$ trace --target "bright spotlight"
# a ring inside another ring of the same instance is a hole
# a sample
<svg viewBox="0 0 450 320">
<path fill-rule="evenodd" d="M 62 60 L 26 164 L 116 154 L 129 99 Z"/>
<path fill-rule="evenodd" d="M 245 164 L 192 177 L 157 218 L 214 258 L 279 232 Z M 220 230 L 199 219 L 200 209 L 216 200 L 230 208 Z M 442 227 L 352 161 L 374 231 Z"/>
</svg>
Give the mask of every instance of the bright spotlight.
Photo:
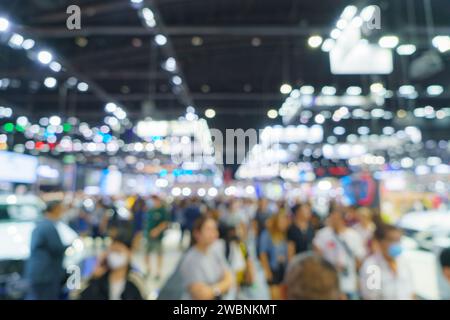
<svg viewBox="0 0 450 320">
<path fill-rule="evenodd" d="M 322 93 L 323 95 L 332 96 L 336 94 L 336 88 L 332 86 L 324 86 L 322 89 Z"/>
<path fill-rule="evenodd" d="M 56 87 L 57 84 L 57 80 L 55 78 L 51 77 L 47 77 L 44 81 L 44 85 L 48 88 L 52 88 Z"/>
<path fill-rule="evenodd" d="M 335 44 L 335 40 L 333 39 L 327 38 L 323 43 L 321 49 L 324 52 L 330 52 L 333 48 Z"/>
<path fill-rule="evenodd" d="M 57 116 L 51 116 L 49 119 L 49 124 L 53 126 L 59 126 L 61 123 L 61 118 Z"/>
<path fill-rule="evenodd" d="M 315 90 L 313 86 L 307 85 L 305 85 L 300 88 L 300 93 L 304 95 L 311 95 L 313 94 Z"/>
<path fill-rule="evenodd" d="M 337 28 L 336 28 L 332 30 L 330 34 L 330 37 L 334 39 L 338 39 L 339 38 L 341 34 L 341 30 L 340 30 Z"/>
<path fill-rule="evenodd" d="M 206 110 L 205 111 L 205 116 L 208 118 L 214 118 L 216 114 L 215 110 L 211 108 L 210 108 Z"/>
<path fill-rule="evenodd" d="M 164 35 L 160 34 L 159 34 L 155 36 L 155 40 L 156 44 L 160 45 L 158 46 L 163 46 L 167 43 L 167 39 Z"/>
<path fill-rule="evenodd" d="M 117 105 L 114 103 L 110 102 L 105 105 L 105 110 L 106 112 L 111 113 L 115 112 L 117 108 Z"/>
<path fill-rule="evenodd" d="M 9 41 L 9 45 L 14 48 L 21 47 L 22 43 L 23 45 L 24 40 L 23 36 L 22 36 L 19 34 L 13 34 L 10 39 Z"/>
<path fill-rule="evenodd" d="M 398 46 L 396 50 L 399 55 L 411 55 L 415 53 L 416 51 L 416 46 L 412 44 L 404 44 L 399 46 Z"/>
<path fill-rule="evenodd" d="M 62 68 L 61 64 L 55 61 L 54 61 L 52 62 L 51 62 L 49 66 L 52 71 L 56 72 L 60 72 Z"/>
<path fill-rule="evenodd" d="M 355 16 L 358 10 L 356 6 L 352 5 L 350 5 L 346 7 L 342 13 L 341 16 L 342 19 L 350 20 L 351 19 Z"/>
<path fill-rule="evenodd" d="M 176 71 L 177 66 L 175 58 L 171 57 L 169 57 L 165 62 L 164 64 L 164 68 L 168 71 L 172 72 Z"/>
<path fill-rule="evenodd" d="M 28 50 L 32 49 L 35 45 L 35 41 L 31 39 L 27 39 L 23 41 L 22 45 L 23 49 Z"/>
<path fill-rule="evenodd" d="M 398 44 L 399 42 L 399 38 L 396 36 L 391 35 L 387 36 L 384 36 L 379 39 L 379 43 L 380 47 L 384 48 L 391 49 L 395 48 Z"/>
<path fill-rule="evenodd" d="M 280 91 L 283 94 L 289 94 L 292 90 L 292 86 L 286 83 L 282 85 L 281 84 Z"/>
<path fill-rule="evenodd" d="M 80 82 L 79 84 L 78 82 L 77 88 L 80 92 L 84 92 L 88 91 L 89 87 L 89 85 L 88 84 L 84 82 Z"/>
<path fill-rule="evenodd" d="M 277 110 L 273 109 L 272 109 L 267 112 L 267 116 L 271 119 L 275 119 L 278 115 L 278 114 Z"/>
<path fill-rule="evenodd" d="M 51 53 L 47 51 L 40 51 L 37 56 L 40 63 L 47 65 L 48 64 L 52 61 L 53 57 Z"/>
<path fill-rule="evenodd" d="M 442 86 L 438 85 L 429 85 L 431 86 L 427 87 L 427 94 L 431 96 L 437 96 L 441 95 L 444 91 L 444 88 Z"/>
<path fill-rule="evenodd" d="M 362 91 L 361 87 L 355 86 L 351 86 L 349 87 L 348 87 L 346 91 L 347 95 L 356 96 L 361 95 Z"/>
<path fill-rule="evenodd" d="M 323 40 L 321 36 L 317 35 L 313 35 L 315 36 L 311 36 L 308 40 L 308 44 L 311 48 L 315 48 L 319 47 L 322 43 Z"/>
<path fill-rule="evenodd" d="M 10 26 L 10 21 L 3 17 L 0 17 L 0 32 L 4 32 L 8 30 Z"/>
<path fill-rule="evenodd" d="M 442 53 L 450 50 L 450 36 L 437 36 L 432 39 L 432 43 L 434 47 L 438 49 Z"/>
<path fill-rule="evenodd" d="M 173 76 L 172 79 L 172 83 L 176 85 L 180 85 L 182 84 L 182 80 L 181 77 L 176 75 L 177 76 Z"/>
</svg>

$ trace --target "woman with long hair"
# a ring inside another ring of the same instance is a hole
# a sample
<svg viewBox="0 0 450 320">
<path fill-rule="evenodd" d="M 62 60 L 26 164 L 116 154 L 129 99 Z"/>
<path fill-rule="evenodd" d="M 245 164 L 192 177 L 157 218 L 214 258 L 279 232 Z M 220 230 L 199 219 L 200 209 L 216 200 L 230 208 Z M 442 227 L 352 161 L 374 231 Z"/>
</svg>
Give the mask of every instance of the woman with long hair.
<svg viewBox="0 0 450 320">
<path fill-rule="evenodd" d="M 287 232 L 289 225 L 289 217 L 282 211 L 280 211 L 267 220 L 267 229 L 262 232 L 260 239 L 260 253 L 259 255 L 261 263 L 265 273 L 266 279 L 269 283 L 272 299 L 281 299 L 281 286 L 288 261 L 288 251 Z"/>
<path fill-rule="evenodd" d="M 217 249 L 215 245 L 218 238 L 218 230 L 216 221 L 213 218 L 205 216 L 201 216 L 194 222 L 192 231 L 193 241 L 193 245 L 182 259 L 180 267 L 183 291 L 182 296 L 183 299 L 203 300 L 215 300 L 226 299 L 233 286 L 234 280 L 231 270 L 227 263 L 223 252 Z"/>
</svg>

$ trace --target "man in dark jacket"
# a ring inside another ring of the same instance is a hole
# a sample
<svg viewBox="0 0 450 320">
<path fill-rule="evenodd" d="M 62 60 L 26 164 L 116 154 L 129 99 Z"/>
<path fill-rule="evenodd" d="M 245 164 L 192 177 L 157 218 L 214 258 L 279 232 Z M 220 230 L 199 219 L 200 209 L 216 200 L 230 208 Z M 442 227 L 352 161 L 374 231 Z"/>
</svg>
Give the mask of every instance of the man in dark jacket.
<svg viewBox="0 0 450 320">
<path fill-rule="evenodd" d="M 30 256 L 25 266 L 25 274 L 29 287 L 27 299 L 34 300 L 55 300 L 60 298 L 61 291 L 65 275 L 63 267 L 63 260 L 66 247 L 62 242 L 60 237 L 56 228 L 56 224 L 63 214 L 63 204 L 59 201 L 55 201 L 47 204 L 47 208 L 44 219 L 38 222 L 32 233 L 31 241 Z"/>
</svg>

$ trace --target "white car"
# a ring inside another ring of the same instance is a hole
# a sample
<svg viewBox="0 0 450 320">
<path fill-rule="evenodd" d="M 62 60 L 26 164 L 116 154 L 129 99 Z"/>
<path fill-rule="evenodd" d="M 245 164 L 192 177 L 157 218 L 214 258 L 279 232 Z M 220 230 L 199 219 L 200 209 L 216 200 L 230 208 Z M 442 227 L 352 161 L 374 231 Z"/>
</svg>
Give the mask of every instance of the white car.
<svg viewBox="0 0 450 320">
<path fill-rule="evenodd" d="M 45 204 L 39 197 L 32 195 L 0 195 L 0 289 L 0 299 L 5 297 L 21 297 L 20 289 L 15 290 L 14 285 L 19 284 L 24 265 L 30 254 L 31 235 L 38 219 L 42 217 L 45 208 Z M 57 229 L 63 243 L 68 247 L 66 251 L 64 262 L 64 267 L 67 268 L 74 265 L 79 266 L 85 257 L 85 250 L 83 242 L 75 231 L 66 224 L 62 222 L 57 222 Z"/>
<path fill-rule="evenodd" d="M 398 226 L 404 230 L 407 234 L 418 242 L 419 246 L 430 251 L 434 251 L 437 249 L 450 246 L 450 211 L 421 211 L 419 212 L 414 212 L 408 213 L 401 217 L 397 223 Z"/>
</svg>

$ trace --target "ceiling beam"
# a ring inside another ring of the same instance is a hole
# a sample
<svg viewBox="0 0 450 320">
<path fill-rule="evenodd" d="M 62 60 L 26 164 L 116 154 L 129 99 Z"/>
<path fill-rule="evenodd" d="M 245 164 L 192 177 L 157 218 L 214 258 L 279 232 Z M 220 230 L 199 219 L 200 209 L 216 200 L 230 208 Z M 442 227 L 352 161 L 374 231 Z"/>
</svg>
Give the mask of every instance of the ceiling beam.
<svg viewBox="0 0 450 320">
<path fill-rule="evenodd" d="M 238 93 L 234 92 L 210 93 L 205 93 L 198 92 L 194 93 L 191 93 L 192 99 L 200 101 L 249 101 L 253 102 L 262 101 L 276 101 L 280 102 L 284 100 L 284 96 L 278 93 L 269 92 L 259 93 Z M 148 93 L 111 94 L 109 95 L 111 99 L 123 102 L 139 102 L 147 100 L 150 98 L 156 100 L 173 100 L 177 99 L 177 95 L 168 91 L 167 93 L 157 93 L 149 95 Z M 2 96 L 12 101 L 26 101 L 32 95 L 31 99 L 36 102 L 50 102 L 58 100 L 58 95 L 45 93 L 36 94 L 32 93 L 11 93 L 3 92 Z M 80 94 L 76 97 L 78 102 L 93 102 L 98 101 L 98 98 L 94 95 L 86 93 L 84 94 Z M 435 97 L 430 97 L 424 94 L 419 95 L 418 99 L 432 99 L 436 101 L 441 101 L 450 99 L 450 93 L 443 93 L 442 95 Z"/>
<path fill-rule="evenodd" d="M 269 100 L 282 101 L 282 95 L 275 93 L 192 93 L 191 95 L 194 100 L 214 101 L 214 100 L 218 101 L 222 100 L 229 101 L 265 101 Z M 167 92 L 169 93 L 158 93 L 149 95 L 148 93 L 113 94 L 110 94 L 110 97 L 115 100 L 123 102 L 138 102 L 147 100 L 151 98 L 155 100 L 174 100 L 179 98 L 173 93 Z M 31 93 L 25 94 L 18 94 L 16 93 L 12 94 L 4 93 L 3 95 L 9 99 L 16 101 L 22 101 L 28 99 L 29 95 L 33 95 L 32 99 L 36 102 L 50 102 L 59 100 L 57 94 L 35 94 Z M 98 98 L 94 95 L 85 93 L 87 94 L 80 94 L 76 97 L 78 102 L 89 102 L 98 101 Z"/>
<path fill-rule="evenodd" d="M 204 26 L 191 26 L 165 26 L 165 32 L 170 36 L 272 36 L 309 36 L 314 33 L 326 36 L 330 33 L 330 27 L 311 26 L 307 27 L 299 26 Z M 58 26 L 59 27 L 21 27 L 25 31 L 29 30 L 41 38 L 72 38 L 80 36 L 146 36 L 153 35 L 160 31 L 153 29 L 143 28 L 139 26 L 102 26 L 100 27 L 86 26 L 79 30 L 68 30 L 67 28 Z M 423 26 L 405 26 L 396 33 L 402 34 L 427 35 L 427 28 Z M 450 26 L 444 26 L 442 27 L 435 27 L 435 34 L 450 34 Z"/>
<path fill-rule="evenodd" d="M 99 80 L 147 80 L 166 79 L 167 75 L 163 73 L 159 72 L 154 73 L 145 71 L 134 71 L 122 70 L 124 71 L 116 70 L 112 71 L 100 70 L 88 70 L 80 72 L 92 79 Z M 0 70 L 0 77 L 4 78 L 17 79 L 37 80 L 41 80 L 49 74 L 43 69 L 41 73 L 37 72 L 32 73 L 28 70 L 23 69 L 16 71 L 6 71 Z M 58 74 L 53 75 L 58 79 Z M 65 75 L 61 75 L 61 77 L 66 77 Z"/>
</svg>

